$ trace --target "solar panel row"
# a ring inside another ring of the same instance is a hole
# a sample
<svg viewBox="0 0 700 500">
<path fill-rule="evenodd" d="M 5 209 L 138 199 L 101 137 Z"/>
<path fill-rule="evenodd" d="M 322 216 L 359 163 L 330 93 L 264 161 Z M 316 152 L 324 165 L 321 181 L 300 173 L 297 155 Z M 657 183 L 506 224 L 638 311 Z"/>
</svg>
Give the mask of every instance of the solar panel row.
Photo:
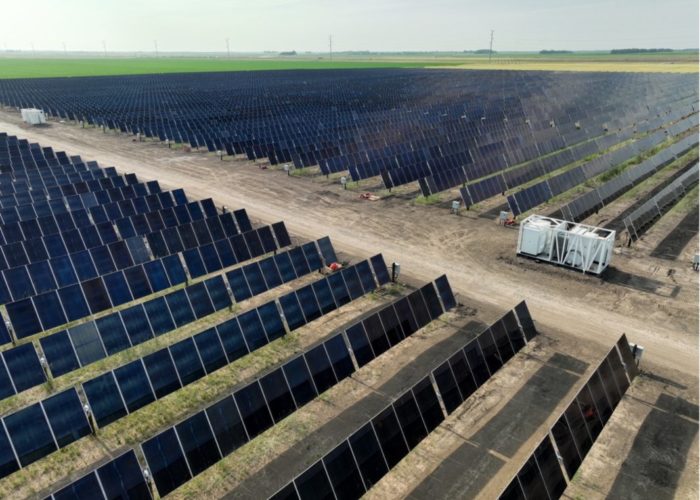
<svg viewBox="0 0 700 500">
<path fill-rule="evenodd" d="M 159 494 L 163 496 L 250 440 L 353 373 L 358 365 L 349 349 L 346 334 L 349 328 L 314 346 L 198 413 L 142 443 L 142 449 Z M 391 311 L 390 315 L 396 317 L 403 334 L 406 338 L 431 321 L 424 298 L 429 286 L 432 290 L 430 297 L 440 296 L 446 310 L 454 306 L 455 300 L 446 277 L 436 279 L 437 295 L 432 283 L 386 306 L 376 314 L 388 319 L 387 311 Z M 53 499 L 65 498 L 56 495 L 64 492 L 73 494 L 87 484 L 96 484 L 94 471 L 54 494 Z M 157 368 L 158 379 L 172 380 L 172 363 L 165 362 L 167 369 Z M 419 298 L 422 313 L 414 313 L 409 297 Z M 134 480 L 135 485 L 143 482 Z M 355 268 L 345 268 L 344 272 Z"/>
<path fill-rule="evenodd" d="M 22 172 L 27 171 L 25 175 L 36 175 L 39 168 L 72 165 L 78 165 L 92 169 L 97 169 L 97 162 L 91 161 L 84 163 L 79 156 L 68 156 L 64 151 L 54 152 L 52 147 L 43 147 L 35 143 L 31 143 L 26 139 L 20 139 L 15 136 L 10 136 L 4 132 L 0 132 L 0 158 L 2 162 L 0 173 L 5 174 L 16 171 Z"/>
<path fill-rule="evenodd" d="M 240 314 L 204 331 L 82 383 L 81 387 L 97 427 L 103 427 L 197 380 L 285 335 L 294 329 L 291 325 L 285 326 L 277 301 L 273 300 L 253 309 Z M 346 290 L 343 275 L 360 269 L 363 274 L 370 273 L 363 281 L 371 281 L 372 285 L 362 289 L 362 295 L 374 290 L 376 286 L 367 262 L 363 262 L 321 279 L 312 285 L 314 290 L 319 289 L 318 284 L 333 282 L 332 297 L 348 297 L 348 302 L 356 297 L 349 298 L 349 292 L 338 295 L 339 290 Z M 140 338 L 128 337 L 133 321 L 141 328 L 147 327 L 147 316 L 138 308 L 122 316 L 124 327 L 110 323 L 106 331 L 113 338 L 118 331 L 126 339 L 132 338 L 132 345 L 149 340 L 150 336 Z M 79 333 L 84 337 L 70 337 L 80 339 L 82 343 L 72 342 L 80 354 L 93 353 L 95 359 L 105 354 L 98 345 L 99 339 L 97 332 L 85 330 Z M 56 447 L 43 447 L 34 453 L 34 461 L 73 442 L 86 433 L 72 433 L 73 439 L 67 439 Z M 77 365 L 77 359 L 68 352 L 56 352 L 54 363 Z M 449 285 L 444 277 L 440 283 L 442 292 L 447 297 L 451 296 Z M 205 303 L 205 297 L 189 298 L 194 308 Z M 380 256 L 374 256 L 374 269 L 379 269 L 383 262 Z M 332 308 L 323 310 L 323 315 L 347 302 L 336 301 Z M 0 442 L 0 455 L 11 455 L 9 447 L 3 450 Z M 26 408 L 12 415 L 25 414 Z M 294 291 L 282 297 L 296 296 Z M 333 251 L 328 240 L 327 251 Z M 125 340 L 122 347 L 129 347 Z M 433 289 L 432 294 L 437 299 Z"/>
<path fill-rule="evenodd" d="M 693 110 L 687 103 L 672 103 L 669 111 L 660 116 L 635 122 L 624 129 L 613 132 L 607 135 L 591 139 L 588 134 L 578 138 L 584 142 L 560 144 L 557 148 L 549 150 L 538 147 L 528 155 L 522 156 L 517 163 L 529 162 L 519 167 L 504 161 L 479 167 L 469 166 L 444 168 L 429 176 L 418 180 L 423 196 L 428 196 L 471 181 L 475 182 L 464 187 L 466 192 L 462 193 L 462 199 L 467 207 L 554 171 L 568 164 L 585 158 L 634 137 L 635 132 L 652 130 L 678 119 Z M 499 173 L 479 181 L 475 180 L 495 172 Z M 567 149 L 558 149 L 566 145 Z M 678 125 L 672 125 L 671 130 Z"/>
<path fill-rule="evenodd" d="M 160 496 L 165 495 L 201 472 L 245 443 L 274 425 L 293 412 L 353 373 L 356 366 L 363 366 L 356 358 L 355 362 L 347 346 L 347 338 L 341 333 L 304 353 L 235 392 L 230 396 L 179 424 L 142 443 L 142 449 Z M 415 331 L 411 326 L 408 330 L 397 329 L 398 342 L 425 325 L 417 322 Z M 393 322 L 398 323 L 395 308 L 389 305 L 376 314 L 387 318 L 386 313 L 394 317 Z M 424 294 L 422 289 L 411 293 L 411 297 L 421 298 Z M 389 322 L 383 328 L 390 330 L 398 327 Z M 206 446 L 208 453 L 201 454 L 201 446 Z M 435 295 L 433 284 L 429 283 L 424 288 L 430 287 Z M 409 311 L 414 321 L 416 316 Z M 198 431 L 192 436 L 193 429 Z M 408 317 L 401 320 L 410 321 Z"/>
<path fill-rule="evenodd" d="M 253 296 L 251 286 L 255 289 L 256 295 L 265 291 L 273 285 L 275 278 L 287 282 L 321 268 L 321 261 L 312 242 L 303 247 L 307 249 L 306 256 L 299 247 L 227 273 L 225 281 L 222 276 L 212 277 L 202 282 L 145 302 L 81 325 L 57 332 L 39 340 L 54 378 L 59 376 L 190 323 L 212 312 L 222 310 L 232 304 L 228 291 L 230 288 L 237 302 Z M 176 276 L 181 283 L 187 280 L 179 259 L 163 259 L 167 276 Z M 248 268 L 259 271 L 242 275 L 242 282 L 235 278 L 238 272 Z M 196 302 L 200 298 L 204 300 L 201 304 Z M 278 232 L 284 227 L 278 226 Z M 267 269 L 263 275 L 262 268 Z"/>
<path fill-rule="evenodd" d="M 657 193 L 645 203 L 623 219 L 623 222 L 628 233 L 634 240 L 639 239 L 648 226 L 655 220 L 663 215 L 668 208 L 674 204 L 688 192 L 698 185 L 700 167 L 697 162 L 690 168 L 667 186 Z"/>
<path fill-rule="evenodd" d="M 180 222 L 174 217 L 166 224 L 161 220 L 159 212 L 150 212 L 157 217 L 141 218 L 137 216 L 116 220 L 116 227 L 108 221 L 5 246 L 1 248 L 0 264 L 5 263 L 0 280 L 0 299 L 7 302 L 38 294 L 38 290 L 46 291 L 71 284 L 151 260 L 155 257 L 162 257 L 235 236 L 240 233 L 231 214 L 216 215 L 187 222 Z M 182 207 L 186 215 L 195 204 L 199 212 L 199 205 L 193 203 Z M 43 273 L 49 282 L 44 284 L 37 276 Z M 163 234 L 168 237 L 167 244 Z"/>
<path fill-rule="evenodd" d="M 68 184 L 61 184 L 43 193 L 40 187 L 36 192 L 32 185 L 31 199 L 20 200 L 16 195 L 3 195 L 0 199 L 1 204 L 0 215 L 4 224 L 9 224 L 54 215 L 64 214 L 70 211 L 87 210 L 101 203 L 114 203 L 143 198 L 150 200 L 158 199 L 159 195 L 163 194 L 157 182 L 140 183 L 132 173 L 125 176 L 116 176 L 76 182 L 69 178 L 57 182 L 72 182 Z M 90 171 L 89 176 L 97 176 L 97 171 Z M 11 241 L 6 236 L 4 241 Z"/>
<path fill-rule="evenodd" d="M 17 338 L 21 339 L 106 310 L 188 281 L 179 256 L 171 255 L 162 259 L 135 266 L 103 276 L 99 276 L 35 296 L 6 304 L 7 312 Z M 196 248 L 186 250 L 182 254 L 190 278 L 196 278 L 224 269 L 216 246 L 210 244 L 203 247 L 204 253 Z M 248 259 L 276 250 L 277 245 L 268 226 L 235 236 L 229 239 L 232 247 L 235 239 L 237 245 L 249 251 Z M 74 269 L 70 261 L 64 261 L 65 267 L 53 271 L 68 274 Z M 89 260 L 76 261 L 82 269 L 89 264 Z M 95 267 L 89 267 L 88 274 L 97 274 Z M 229 251 L 226 256 L 229 260 L 233 252 Z M 261 235 L 266 238 L 263 246 Z M 126 252 L 124 243 L 122 250 Z"/>
<path fill-rule="evenodd" d="M 157 337 L 195 321 L 215 312 L 228 308 L 232 303 L 222 276 L 216 276 L 185 288 L 91 321 L 55 333 L 39 340 L 53 377 L 60 376 Z"/>
<path fill-rule="evenodd" d="M 666 148 L 645 160 L 641 163 L 625 170 L 620 174 L 609 181 L 575 199 L 562 207 L 555 216 L 565 220 L 579 222 L 619 197 L 623 193 L 654 174 L 678 158 L 690 148 L 698 144 L 698 138 L 695 134 L 685 138 L 670 147 Z"/>
<path fill-rule="evenodd" d="M 508 124 L 503 138 L 497 137 L 504 132 L 493 125 L 486 130 L 481 130 L 475 139 L 475 144 L 470 141 L 456 141 L 461 145 L 456 151 L 438 140 L 428 144 L 422 150 L 419 144 L 411 143 L 412 149 L 401 154 L 390 152 L 394 156 L 376 158 L 366 163 L 350 167 L 350 172 L 354 180 L 358 176 L 362 178 L 381 174 L 386 188 L 391 188 L 417 180 L 425 179 L 425 185 L 434 188 L 436 192 L 459 184 L 468 179 L 476 179 L 505 169 L 519 163 L 545 155 L 582 140 L 587 140 L 599 135 L 598 128 L 578 129 L 578 133 L 561 135 L 555 119 L 555 125 L 543 130 L 534 130 L 524 123 Z M 643 120 L 648 110 L 642 110 L 640 114 L 632 112 L 627 108 L 623 113 L 623 119 L 617 121 L 626 126 Z M 682 103 L 670 103 L 671 108 L 682 109 L 687 113 L 691 111 L 690 104 L 692 100 Z M 449 129 L 442 135 L 453 136 L 469 136 L 469 133 L 456 133 Z M 488 144 L 480 144 L 479 137 L 487 137 Z M 595 118 L 589 116 L 590 122 L 595 123 Z M 675 113 L 663 110 L 668 116 Z M 598 123 L 603 123 L 604 118 L 600 118 Z M 433 146 L 437 142 L 440 146 Z M 631 113 L 625 116 L 625 112 Z"/>
<path fill-rule="evenodd" d="M 496 195 L 547 174 L 575 161 L 582 159 L 591 154 L 599 152 L 603 142 L 598 139 L 579 144 L 549 156 L 538 158 L 524 165 L 503 171 L 495 176 L 489 177 L 465 186 L 461 197 L 467 207 L 480 202 Z M 612 134 L 618 142 L 627 140 L 629 133 L 624 131 Z"/>
<path fill-rule="evenodd" d="M 102 126 L 233 154 L 245 154 L 249 159 L 268 158 L 271 163 L 292 162 L 298 167 L 318 164 L 324 173 L 348 170 L 354 180 L 383 174 L 394 185 L 462 167 L 485 174 L 599 135 L 604 126 L 612 130 L 666 113 L 675 102 L 697 102 L 696 84 L 686 75 L 610 74 L 576 74 L 525 72 L 503 74 L 487 71 L 457 74 L 445 70 L 409 70 L 332 70 L 320 74 L 311 72 L 230 74 L 160 75 L 72 79 L 68 81 L 46 80 L 4 80 L 0 85 L 0 101 L 13 106 L 38 105 L 52 115 Z"/>
<path fill-rule="evenodd" d="M 617 344 L 612 348 L 539 445 L 499 498 L 505 500 L 540 498 L 560 498 L 577 471 L 627 390 L 637 374 L 636 364 L 626 338 L 623 334 Z"/>
<path fill-rule="evenodd" d="M 294 330 L 291 326 L 285 326 L 276 301 L 271 301 L 257 308 L 238 315 L 202 332 L 119 368 L 83 383 L 83 389 L 98 426 L 102 427 L 131 412 L 199 379 L 284 335 Z M 134 376 L 140 381 L 135 385 L 131 380 Z M 133 396 L 136 391 L 139 397 Z"/>
<path fill-rule="evenodd" d="M 584 182 L 643 152 L 658 146 L 666 140 L 666 135 L 664 131 L 657 131 L 639 140 L 596 158 L 591 161 L 516 192 L 507 198 L 509 206 L 514 215 L 519 215 Z M 698 117 L 697 113 L 690 117 L 682 120 L 684 130 L 695 127 Z"/>
<path fill-rule="evenodd" d="M 19 469 L 25 467 L 52 452 L 90 433 L 91 430 L 78 395 L 74 388 L 55 395 L 39 403 L 34 404 L 8 416 L 3 417 L 0 432 L 0 471 L 4 477 Z"/>
<path fill-rule="evenodd" d="M 433 370 L 430 375 L 405 392 L 322 458 L 296 477 L 271 497 L 276 500 L 291 499 L 339 498 L 356 499 L 361 497 L 405 456 L 412 450 L 467 398 L 516 353 L 522 349 L 530 338 L 518 322 L 517 310 L 511 311 Z M 525 322 L 528 323 L 529 314 L 522 302 L 517 309 L 525 313 Z"/>
<path fill-rule="evenodd" d="M 189 203 L 183 194 L 173 191 L 92 206 L 88 210 L 82 209 L 8 224 L 4 227 L 5 237 L 9 242 L 3 245 L 3 249 L 12 248 L 12 244 L 25 243 L 25 259 L 34 262 L 37 257 L 33 257 L 29 247 L 38 244 L 45 248 L 45 253 L 52 257 L 63 255 L 71 251 L 81 250 L 99 245 L 89 227 L 94 226 L 102 231 L 99 235 L 104 238 L 108 231 L 117 231 L 124 238 L 139 234 L 143 235 L 168 227 L 172 227 L 208 217 L 217 216 L 213 206 L 203 213 L 207 200 Z M 77 239 L 82 239 L 82 247 L 73 250 L 69 245 L 81 244 L 72 242 Z M 3 269 L 18 265 L 9 260 L 9 255 L 4 255 L 8 263 Z M 57 238 L 60 242 L 54 243 Z"/>
</svg>

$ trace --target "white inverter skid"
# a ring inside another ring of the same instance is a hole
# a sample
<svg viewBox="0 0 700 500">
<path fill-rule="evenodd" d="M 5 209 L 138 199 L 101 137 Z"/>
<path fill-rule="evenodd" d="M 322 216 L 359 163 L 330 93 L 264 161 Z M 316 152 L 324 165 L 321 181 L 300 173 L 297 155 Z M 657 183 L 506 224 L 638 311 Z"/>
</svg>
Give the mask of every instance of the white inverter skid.
<svg viewBox="0 0 700 500">
<path fill-rule="evenodd" d="M 612 257 L 615 241 L 615 231 L 538 215 L 531 215 L 521 222 L 519 233 L 517 254 L 521 255 L 599 275 L 607 268 Z"/>
<path fill-rule="evenodd" d="M 39 109 L 31 108 L 21 109 L 21 115 L 24 122 L 33 125 L 38 125 L 46 123 L 46 117 L 44 111 Z"/>
</svg>

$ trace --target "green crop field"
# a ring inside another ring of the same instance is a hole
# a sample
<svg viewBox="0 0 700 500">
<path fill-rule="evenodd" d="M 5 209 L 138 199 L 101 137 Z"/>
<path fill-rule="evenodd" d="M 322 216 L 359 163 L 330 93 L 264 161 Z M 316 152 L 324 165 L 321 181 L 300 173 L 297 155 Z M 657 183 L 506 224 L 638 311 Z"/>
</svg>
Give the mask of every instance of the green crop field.
<svg viewBox="0 0 700 500">
<path fill-rule="evenodd" d="M 270 70 L 313 69 L 451 67 L 465 69 L 547 70 L 560 71 L 623 71 L 646 72 L 698 72 L 697 52 L 615 55 L 587 52 L 564 54 L 541 55 L 536 53 L 496 53 L 491 60 L 483 54 L 456 53 L 373 54 L 365 55 L 339 54 L 334 61 L 315 55 L 294 56 L 289 58 L 255 57 L 232 59 L 212 57 L 178 57 L 168 56 L 158 57 L 78 57 L 66 58 L 56 57 L 0 56 L 0 78 L 68 77 L 203 72 Z"/>
<path fill-rule="evenodd" d="M 204 58 L 72 58 L 68 59 L 48 58 L 0 58 L 0 78 L 70 77 L 170 73 L 240 71 L 265 70 L 318 69 L 378 68 L 395 67 L 422 67 L 430 65 L 454 64 L 454 62 L 445 63 L 438 60 L 427 61 L 357 60 L 348 60 L 336 61 L 305 59 L 291 60 L 269 59 L 243 59 L 239 60 Z"/>
</svg>

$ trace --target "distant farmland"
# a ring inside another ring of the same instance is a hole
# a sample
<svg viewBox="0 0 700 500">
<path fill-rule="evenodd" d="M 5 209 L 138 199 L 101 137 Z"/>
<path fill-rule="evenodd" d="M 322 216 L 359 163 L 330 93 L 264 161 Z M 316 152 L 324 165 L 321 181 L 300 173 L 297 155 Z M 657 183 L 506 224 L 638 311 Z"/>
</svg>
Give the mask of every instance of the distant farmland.
<svg viewBox="0 0 700 500">
<path fill-rule="evenodd" d="M 204 72 L 271 70 L 310 69 L 333 69 L 423 67 L 427 65 L 452 64 L 455 62 L 443 63 L 436 60 L 429 62 L 408 60 L 401 62 L 385 60 L 372 61 L 358 60 L 335 61 L 304 59 L 284 60 L 278 59 L 248 59 L 234 60 L 203 58 L 83 58 L 61 59 L 47 58 L 43 59 L 25 58 L 0 58 L 0 78 L 30 78 L 95 76 Z"/>
<path fill-rule="evenodd" d="M 398 68 L 439 67 L 453 67 L 465 69 L 549 70 L 554 71 L 591 71 L 672 72 L 693 73 L 698 71 L 697 53 L 691 52 L 619 55 L 584 52 L 563 54 L 509 53 L 503 52 L 494 55 L 491 61 L 484 54 L 432 53 L 403 55 L 383 54 L 355 56 L 343 54 L 331 62 L 326 56 L 299 56 L 292 58 L 252 58 L 229 59 L 206 57 L 199 58 L 171 57 L 152 58 L 147 57 L 67 58 L 0 57 L 0 79 L 18 78 L 101 76 L 172 73 L 309 69 Z"/>
</svg>

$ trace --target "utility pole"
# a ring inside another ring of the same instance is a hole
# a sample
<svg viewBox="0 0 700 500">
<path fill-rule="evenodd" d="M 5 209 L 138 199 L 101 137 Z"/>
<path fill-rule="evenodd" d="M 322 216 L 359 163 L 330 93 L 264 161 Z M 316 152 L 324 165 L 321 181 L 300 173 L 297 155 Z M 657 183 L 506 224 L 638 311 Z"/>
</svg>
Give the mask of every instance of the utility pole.
<svg viewBox="0 0 700 500">
<path fill-rule="evenodd" d="M 227 38 L 225 39 L 226 43 L 227 56 L 230 60 L 230 53 L 229 38 Z"/>
<path fill-rule="evenodd" d="M 67 52 L 66 43 L 64 42 L 62 42 L 63 50 L 64 52 L 64 56 L 67 56 Z"/>
<path fill-rule="evenodd" d="M 102 44 L 103 48 L 104 56 L 107 57 L 107 50 L 106 41 L 104 40 L 102 40 Z"/>
<path fill-rule="evenodd" d="M 35 56 L 36 55 L 34 42 L 31 42 L 31 47 L 33 56 Z"/>
<path fill-rule="evenodd" d="M 332 35 L 329 35 L 329 56 L 331 63 L 332 61 L 333 54 L 332 43 Z"/>
<path fill-rule="evenodd" d="M 489 63 L 491 63 L 492 56 L 493 52 L 493 45 L 494 31 L 492 28 L 491 33 L 490 41 L 489 56 Z"/>
<path fill-rule="evenodd" d="M 157 58 L 159 57 L 158 48 L 158 44 L 157 40 L 154 40 L 155 53 L 155 57 Z"/>
</svg>

